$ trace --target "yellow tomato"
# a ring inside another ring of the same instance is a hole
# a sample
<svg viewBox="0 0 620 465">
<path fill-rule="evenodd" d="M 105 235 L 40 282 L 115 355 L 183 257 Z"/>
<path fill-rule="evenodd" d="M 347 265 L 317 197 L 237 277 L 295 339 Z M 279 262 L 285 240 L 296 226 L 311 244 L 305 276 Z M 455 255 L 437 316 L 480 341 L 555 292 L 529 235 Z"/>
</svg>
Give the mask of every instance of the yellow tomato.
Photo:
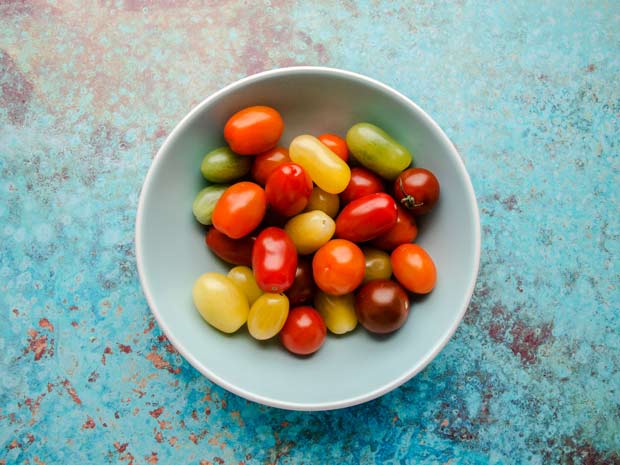
<svg viewBox="0 0 620 465">
<path fill-rule="evenodd" d="M 237 286 L 229 279 L 220 273 L 210 272 L 202 275 L 197 279 L 194 285 L 192 294 L 195 305 L 202 317 L 211 325 L 223 332 L 228 333 L 232 333 L 236 331 L 246 322 L 249 310 L 249 306 L 247 298 Z"/>
<path fill-rule="evenodd" d="M 284 294 L 264 293 L 254 303 L 251 308 L 248 316 L 247 325 L 251 336 L 258 340 L 266 340 L 278 334 L 284 325 L 288 316 L 289 306 L 288 298 Z"/>
<path fill-rule="evenodd" d="M 340 204 L 340 200 L 338 195 L 326 192 L 318 186 L 314 186 L 306 207 L 305 211 L 319 210 L 325 212 L 329 217 L 335 218 L 338 213 Z"/>
<path fill-rule="evenodd" d="M 283 228 L 293 241 L 298 253 L 302 255 L 312 253 L 331 239 L 335 231 L 335 221 L 324 212 L 319 210 L 315 210 L 297 215 L 289 220 Z"/>
<path fill-rule="evenodd" d="M 362 249 L 365 259 L 365 270 L 364 283 L 372 280 L 381 279 L 389 279 L 392 274 L 392 269 L 390 259 L 390 255 L 384 251 L 370 247 L 365 247 Z"/>
<path fill-rule="evenodd" d="M 246 266 L 236 266 L 231 269 L 228 274 L 228 278 L 240 289 L 247 298 L 250 306 L 263 294 L 263 292 L 258 285 L 255 278 L 252 270 Z"/>
<path fill-rule="evenodd" d="M 314 303 L 315 307 L 319 312 L 323 318 L 328 329 L 335 334 L 343 334 L 352 331 L 357 325 L 357 318 L 354 305 L 354 296 L 352 293 L 338 296 L 327 294 L 319 290 L 315 296 Z"/>
</svg>

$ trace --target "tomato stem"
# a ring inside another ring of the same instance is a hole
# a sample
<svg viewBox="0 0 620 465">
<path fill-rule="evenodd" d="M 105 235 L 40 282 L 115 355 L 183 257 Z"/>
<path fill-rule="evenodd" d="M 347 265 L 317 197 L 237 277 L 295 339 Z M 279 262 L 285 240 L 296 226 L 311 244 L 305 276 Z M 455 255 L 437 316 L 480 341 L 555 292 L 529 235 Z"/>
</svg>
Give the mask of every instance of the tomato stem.
<svg viewBox="0 0 620 465">
<path fill-rule="evenodd" d="M 416 202 L 415 197 L 411 195 L 406 193 L 404 187 L 403 183 L 402 178 L 399 178 L 399 186 L 403 197 L 400 201 L 406 208 L 410 210 L 414 208 L 420 207 L 424 205 L 424 202 Z"/>
</svg>

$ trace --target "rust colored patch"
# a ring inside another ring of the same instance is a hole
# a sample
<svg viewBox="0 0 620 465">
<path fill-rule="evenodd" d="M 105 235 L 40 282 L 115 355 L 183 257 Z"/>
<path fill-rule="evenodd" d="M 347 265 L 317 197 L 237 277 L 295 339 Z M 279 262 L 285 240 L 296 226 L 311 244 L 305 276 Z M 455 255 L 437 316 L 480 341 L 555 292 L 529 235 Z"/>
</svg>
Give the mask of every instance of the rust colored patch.
<svg viewBox="0 0 620 465">
<path fill-rule="evenodd" d="M 199 464 L 200 465 L 212 465 L 214 464 L 210 461 L 205 459 L 206 460 L 201 460 Z"/>
<path fill-rule="evenodd" d="M 149 412 L 150 415 L 154 418 L 159 418 L 159 416 L 163 413 L 164 409 L 164 407 L 162 406 L 156 409 Z"/>
<path fill-rule="evenodd" d="M 124 354 L 130 353 L 132 352 L 132 348 L 131 346 L 118 343 L 119 344 L 117 344 L 121 352 L 126 353 Z"/>
<path fill-rule="evenodd" d="M 226 464 L 225 463 L 225 461 L 221 458 L 216 456 L 215 458 L 214 456 L 214 461 L 219 464 L 222 465 Z"/>
<path fill-rule="evenodd" d="M 87 421 L 82 425 L 82 429 L 94 429 L 96 425 L 92 417 L 88 416 L 87 419 Z"/>
<path fill-rule="evenodd" d="M 15 439 L 6 447 L 10 450 L 17 448 L 21 448 L 21 444 L 16 440 L 18 439 Z"/>
<path fill-rule="evenodd" d="M 74 402 L 79 405 L 81 405 L 82 401 L 81 400 L 77 394 L 76 391 L 68 379 L 64 379 L 61 383 Z"/>
<path fill-rule="evenodd" d="M 162 433 L 159 431 L 158 430 L 154 436 L 156 442 L 161 443 L 162 443 L 164 439 Z"/>
<path fill-rule="evenodd" d="M 532 327 L 525 325 L 521 320 L 516 320 L 511 330 L 511 334 L 513 339 L 510 348 L 515 355 L 519 355 L 524 364 L 534 364 L 537 360 L 537 351 L 539 347 L 551 338 L 552 334 L 552 323 L 546 323 L 538 327 Z"/>
<path fill-rule="evenodd" d="M 19 69 L 17 65 L 11 56 L 3 50 L 0 50 L 0 106 L 7 109 L 9 121 L 13 124 L 20 125 L 24 124 L 28 105 L 32 97 L 34 86 Z"/>
<path fill-rule="evenodd" d="M 158 463 L 158 456 L 156 452 L 152 452 L 149 456 L 145 456 L 145 458 L 146 462 L 150 464 L 154 464 Z"/>
<path fill-rule="evenodd" d="M 34 354 L 34 360 L 39 361 L 47 352 L 47 355 L 52 356 L 53 354 L 53 349 L 50 347 L 48 350 L 48 344 L 47 335 L 39 335 L 39 332 L 33 329 L 28 330 L 29 337 L 28 340 L 28 347 L 24 350 L 24 354 L 31 352 Z"/>
<path fill-rule="evenodd" d="M 169 441 L 168 441 L 171 446 L 174 446 L 175 445 L 177 441 L 177 437 L 174 436 L 170 438 Z"/>
<path fill-rule="evenodd" d="M 12 311 L 15 315 L 15 316 L 19 316 L 20 313 L 18 309 L 17 308 L 13 308 Z"/>
<path fill-rule="evenodd" d="M 114 444 L 113 444 L 115 448 L 119 453 L 123 453 L 127 448 L 128 447 L 128 443 L 124 443 L 114 442 Z"/>
<path fill-rule="evenodd" d="M 87 381 L 91 383 L 97 381 L 99 377 L 100 376 L 98 372 L 94 371 L 92 371 Z"/>
<path fill-rule="evenodd" d="M 197 436 L 193 433 L 192 432 L 189 436 L 190 442 L 191 440 L 194 444 L 198 444 L 198 440 Z"/>
<path fill-rule="evenodd" d="M 47 318 L 43 318 L 39 320 L 39 326 L 43 328 L 47 329 L 51 332 L 55 331 L 54 330 L 54 328 L 53 324 L 51 324 Z"/>
<path fill-rule="evenodd" d="M 596 70 L 596 66 L 593 64 L 589 64 L 586 70 L 587 70 L 587 72 L 591 73 L 595 71 Z"/>
<path fill-rule="evenodd" d="M 77 321 L 72 321 L 71 324 L 73 327 L 77 328 L 79 325 Z"/>
<path fill-rule="evenodd" d="M 620 465 L 620 455 L 615 451 L 608 452 L 599 450 L 590 443 L 586 442 L 578 443 L 572 438 L 563 438 L 564 447 L 562 449 L 561 463 L 568 465 Z"/>
<path fill-rule="evenodd" d="M 35 456 L 34 459 L 33 459 L 36 465 L 46 465 L 46 462 L 42 461 L 38 456 Z"/>
<path fill-rule="evenodd" d="M 69 310 L 72 311 L 76 311 L 80 308 L 77 306 L 73 305 L 69 307 Z"/>
<path fill-rule="evenodd" d="M 180 368 L 172 368 L 169 362 L 163 359 L 160 355 L 155 352 L 150 352 L 146 358 L 153 363 L 154 367 L 158 369 L 164 369 L 168 370 L 171 374 L 177 374 L 180 372 Z"/>
<path fill-rule="evenodd" d="M 154 319 L 151 319 L 147 327 L 143 332 L 143 334 L 147 334 L 147 333 L 151 332 L 155 325 L 155 323 Z"/>
</svg>

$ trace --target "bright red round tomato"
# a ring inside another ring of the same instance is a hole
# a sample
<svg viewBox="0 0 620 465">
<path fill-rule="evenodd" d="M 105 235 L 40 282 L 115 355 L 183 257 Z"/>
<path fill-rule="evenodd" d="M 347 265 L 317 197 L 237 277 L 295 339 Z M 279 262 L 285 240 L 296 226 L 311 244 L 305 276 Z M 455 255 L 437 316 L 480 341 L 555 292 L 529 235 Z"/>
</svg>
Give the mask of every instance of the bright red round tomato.
<svg viewBox="0 0 620 465">
<path fill-rule="evenodd" d="M 293 241 L 283 229 L 275 227 L 268 227 L 261 232 L 257 237 L 252 252 L 252 268 L 258 285 L 263 291 L 273 293 L 282 293 L 291 287 L 294 281 L 296 273 L 298 261 L 298 255 Z"/>
<path fill-rule="evenodd" d="M 239 239 L 232 239 L 214 228 L 210 228 L 205 237 L 205 241 L 208 248 L 220 258 L 225 261 L 232 264 L 237 265 L 251 266 L 252 262 L 252 250 L 256 237 L 252 235 L 245 236 Z"/>
<path fill-rule="evenodd" d="M 394 191 L 396 200 L 403 206 L 417 215 L 425 214 L 429 212 L 433 209 L 439 198 L 440 192 L 440 186 L 438 181 L 434 174 L 430 171 L 422 168 L 411 168 L 402 172 L 394 182 Z"/>
<path fill-rule="evenodd" d="M 397 206 L 393 198 L 387 194 L 383 193 L 375 193 L 357 199 L 345 206 L 336 219 L 336 228 L 335 235 L 340 238 L 349 240 L 355 242 L 362 242 L 371 240 L 386 232 L 394 226 L 397 220 Z"/>
<path fill-rule="evenodd" d="M 313 189 L 313 184 L 311 179 L 303 167 L 296 163 L 284 163 L 273 170 L 267 181 L 265 189 L 268 204 L 278 213 L 285 216 L 293 216 L 303 211 L 307 204 Z"/>
<path fill-rule="evenodd" d="M 365 274 L 365 258 L 363 253 L 357 245 L 350 241 L 342 239 L 333 239 L 322 246 L 314 255 L 312 264 L 314 281 L 320 289 L 329 294 L 336 295 L 343 295 L 351 292 L 357 288 L 362 282 Z"/>
<path fill-rule="evenodd" d="M 344 139 L 334 134 L 327 133 L 319 136 L 318 139 L 333 152 L 344 161 L 348 163 L 349 154 L 348 147 Z"/>
<path fill-rule="evenodd" d="M 282 134 L 284 128 L 284 124 L 281 116 L 275 109 L 265 106 L 253 106 L 241 110 L 230 117 L 225 126 L 224 131 L 224 136 L 231 149 L 236 153 L 242 155 L 255 155 L 271 149 L 275 147 Z"/>
<path fill-rule="evenodd" d="M 283 147 L 278 146 L 274 148 L 258 155 L 254 158 L 251 170 L 251 174 L 253 178 L 259 185 L 264 186 L 266 183 L 269 176 L 278 166 L 291 161 L 287 149 Z"/>
<path fill-rule="evenodd" d="M 357 199 L 371 194 L 385 191 L 383 182 L 379 176 L 364 168 L 358 167 L 351 168 L 351 178 L 345 190 L 340 195 L 341 203 L 346 204 Z"/>
<path fill-rule="evenodd" d="M 426 294 L 432 291 L 436 282 L 436 267 L 431 257 L 423 248 L 416 244 L 402 244 L 393 251 L 390 257 L 393 273 L 397 279 L 405 288 L 414 293 L 421 294 Z"/>
<path fill-rule="evenodd" d="M 249 182 L 239 182 L 226 189 L 216 204 L 212 217 L 212 222 L 214 227 L 231 238 L 237 239 L 247 235 L 259 225 L 265 216 L 266 206 L 266 197 L 265 192 L 259 185 Z"/>
<path fill-rule="evenodd" d="M 417 236 L 418 232 L 417 225 L 414 217 L 410 212 L 400 205 L 397 205 L 397 219 L 395 225 L 385 233 L 379 236 L 372 241 L 372 245 L 386 251 L 390 251 L 402 244 L 413 242 Z"/>
<path fill-rule="evenodd" d="M 320 349 L 324 342 L 327 330 L 324 321 L 318 312 L 313 308 L 309 306 L 303 306 L 294 308 L 290 310 L 286 321 L 280 333 L 280 338 L 282 343 L 286 349 L 295 354 L 302 355 L 308 355 L 313 353 Z"/>
</svg>

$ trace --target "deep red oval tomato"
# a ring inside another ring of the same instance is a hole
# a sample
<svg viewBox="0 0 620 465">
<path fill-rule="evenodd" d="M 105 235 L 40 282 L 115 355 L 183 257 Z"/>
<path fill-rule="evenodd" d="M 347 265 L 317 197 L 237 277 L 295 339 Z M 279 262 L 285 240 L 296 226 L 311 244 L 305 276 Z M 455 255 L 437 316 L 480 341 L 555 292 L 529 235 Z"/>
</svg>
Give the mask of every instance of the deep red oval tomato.
<svg viewBox="0 0 620 465">
<path fill-rule="evenodd" d="M 348 147 L 344 139 L 334 134 L 327 133 L 319 136 L 318 139 L 333 152 L 344 161 L 348 163 L 349 154 Z"/>
<path fill-rule="evenodd" d="M 336 229 L 335 236 L 355 242 L 363 242 L 373 239 L 386 232 L 393 227 L 397 219 L 397 207 L 393 198 L 387 194 L 383 193 L 375 193 L 357 199 L 345 206 L 336 219 Z"/>
<path fill-rule="evenodd" d="M 342 239 L 333 239 L 328 242 L 318 249 L 313 258 L 312 264 L 314 281 L 320 289 L 329 294 L 336 295 L 343 295 L 351 292 L 357 288 L 362 282 L 365 274 L 365 258 L 363 253 L 357 245 L 350 241 Z"/>
<path fill-rule="evenodd" d="M 436 281 L 436 267 L 430 255 L 420 246 L 416 244 L 402 244 L 393 251 L 390 258 L 392 266 L 393 274 L 404 287 L 413 293 L 424 294 L 431 292 L 435 285 Z"/>
<path fill-rule="evenodd" d="M 323 345 L 327 332 L 325 324 L 319 313 L 313 308 L 309 306 L 295 307 L 289 313 L 287 319 L 280 333 L 280 338 L 282 343 L 286 349 L 295 354 L 302 355 L 308 355 L 314 353 Z"/>
<path fill-rule="evenodd" d="M 299 258 L 294 281 L 292 285 L 285 293 L 289 300 L 289 305 L 294 306 L 299 305 L 311 299 L 315 291 L 315 284 L 313 278 L 312 266 L 310 260 L 303 258 Z"/>
<path fill-rule="evenodd" d="M 298 255 L 294 244 L 292 240 L 283 229 L 275 227 L 268 227 L 261 232 L 257 237 L 253 248 L 252 257 L 252 268 L 258 285 L 263 291 L 273 293 L 280 293 L 285 291 L 291 287 L 294 281 L 298 262 Z"/>
<path fill-rule="evenodd" d="M 359 322 L 369 331 L 376 333 L 390 333 L 400 328 L 406 322 L 409 312 L 409 297 L 403 288 L 395 282 L 390 280 L 375 280 L 367 283 L 356 292 L 355 301 L 355 309 Z"/>
<path fill-rule="evenodd" d="M 251 170 L 251 175 L 257 183 L 263 186 L 265 185 L 269 176 L 273 171 L 274 169 L 283 164 L 291 161 L 286 148 L 278 146 L 274 148 L 258 155 L 254 158 Z"/>
<path fill-rule="evenodd" d="M 232 239 L 214 228 L 210 228 L 205 237 L 206 244 L 210 250 L 223 260 L 234 265 L 243 265 L 248 267 L 252 265 L 252 251 L 256 236 L 249 235 L 239 239 Z"/>
<path fill-rule="evenodd" d="M 275 109 L 265 106 L 253 106 L 241 110 L 229 118 L 224 128 L 224 136 L 231 149 L 236 153 L 242 155 L 255 155 L 271 149 L 275 147 L 282 134 L 284 128 L 284 124 L 281 116 Z"/>
<path fill-rule="evenodd" d="M 212 217 L 212 222 L 214 227 L 231 238 L 236 239 L 240 238 L 248 234 L 256 228 L 262 221 L 266 210 L 266 197 L 265 192 L 258 184 L 243 181 L 235 184 L 226 189 L 216 204 Z"/>
<path fill-rule="evenodd" d="M 345 190 L 340 195 L 341 203 L 346 204 L 357 199 L 371 194 L 385 191 L 383 182 L 379 176 L 364 168 L 358 167 L 351 168 L 351 178 Z"/>
<path fill-rule="evenodd" d="M 400 205 L 397 205 L 397 219 L 395 225 L 385 233 L 379 236 L 372 241 L 372 245 L 386 251 L 390 251 L 402 244 L 413 242 L 417 236 L 418 232 L 417 225 L 414 217 L 410 212 Z"/>
<path fill-rule="evenodd" d="M 292 216 L 303 211 L 307 204 L 313 189 L 313 184 L 310 177 L 300 164 L 290 162 L 283 164 L 274 169 L 267 181 L 265 189 L 267 201 L 272 208 L 278 213 L 285 216 Z"/>
<path fill-rule="evenodd" d="M 438 181 L 434 174 L 430 171 L 422 168 L 411 168 L 402 172 L 394 182 L 394 191 L 396 200 L 402 205 L 417 215 L 425 214 L 429 212 L 433 209 L 439 198 L 440 194 L 440 186 Z"/>
</svg>

